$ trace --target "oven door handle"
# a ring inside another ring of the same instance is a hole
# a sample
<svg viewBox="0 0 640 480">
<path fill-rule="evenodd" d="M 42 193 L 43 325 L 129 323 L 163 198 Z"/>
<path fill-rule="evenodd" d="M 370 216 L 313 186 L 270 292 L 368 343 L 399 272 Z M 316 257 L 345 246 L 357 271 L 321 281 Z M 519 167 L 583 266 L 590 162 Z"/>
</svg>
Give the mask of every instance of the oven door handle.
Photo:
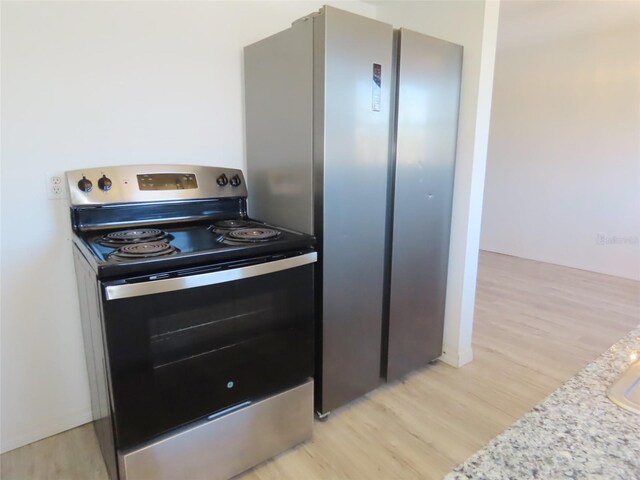
<svg viewBox="0 0 640 480">
<path fill-rule="evenodd" d="M 131 284 L 105 285 L 105 294 L 106 300 L 114 300 L 169 292 L 191 288 L 220 284 L 268 274 L 277 272 L 317 262 L 317 251 L 302 255 L 238 268 L 182 277 L 163 279 Z"/>
</svg>

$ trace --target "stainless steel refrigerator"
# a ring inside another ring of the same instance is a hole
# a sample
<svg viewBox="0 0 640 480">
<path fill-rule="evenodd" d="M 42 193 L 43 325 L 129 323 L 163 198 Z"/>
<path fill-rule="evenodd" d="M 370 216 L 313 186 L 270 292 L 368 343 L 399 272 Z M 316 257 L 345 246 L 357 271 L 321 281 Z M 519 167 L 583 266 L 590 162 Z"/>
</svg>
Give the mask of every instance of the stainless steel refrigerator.
<svg viewBox="0 0 640 480">
<path fill-rule="evenodd" d="M 321 416 L 377 387 L 381 382 L 398 379 L 441 355 L 462 55 L 461 46 L 404 29 L 396 30 L 389 24 L 326 6 L 318 12 L 294 22 L 290 28 L 244 48 L 247 164 L 250 215 L 317 236 L 319 255 L 316 281 L 318 318 L 317 329 L 316 409 Z"/>
</svg>

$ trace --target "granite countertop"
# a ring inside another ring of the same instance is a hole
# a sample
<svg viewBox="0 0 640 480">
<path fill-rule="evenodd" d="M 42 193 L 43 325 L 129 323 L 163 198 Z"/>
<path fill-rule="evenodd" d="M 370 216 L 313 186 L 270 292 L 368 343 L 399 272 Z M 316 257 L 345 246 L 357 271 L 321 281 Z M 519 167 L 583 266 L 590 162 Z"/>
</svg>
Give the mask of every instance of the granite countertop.
<svg viewBox="0 0 640 480">
<path fill-rule="evenodd" d="M 640 325 L 534 408 L 514 424 L 446 476 L 444 480 L 517 480 L 534 479 L 553 480 L 557 479 L 620 480 L 640 479 L 640 415 L 625 410 L 610 402 L 606 393 L 609 387 L 618 377 L 640 354 Z"/>
</svg>

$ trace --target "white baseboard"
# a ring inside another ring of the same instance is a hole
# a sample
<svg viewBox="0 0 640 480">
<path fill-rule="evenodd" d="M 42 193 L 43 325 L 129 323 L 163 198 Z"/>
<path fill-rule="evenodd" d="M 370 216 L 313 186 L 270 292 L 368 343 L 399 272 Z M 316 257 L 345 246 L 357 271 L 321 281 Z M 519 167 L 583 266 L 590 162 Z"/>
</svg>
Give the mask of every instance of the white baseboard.
<svg viewBox="0 0 640 480">
<path fill-rule="evenodd" d="M 473 353 L 471 348 L 470 348 L 460 352 L 450 351 L 452 350 L 445 351 L 439 359 L 440 360 L 454 367 L 459 368 L 469 363 L 473 360 Z"/>
<path fill-rule="evenodd" d="M 92 415 L 91 410 L 52 418 L 45 424 L 40 424 L 31 429 L 13 437 L 14 438 L 3 439 L 0 449 L 0 453 L 4 453 L 48 437 L 76 427 L 92 421 Z"/>
</svg>

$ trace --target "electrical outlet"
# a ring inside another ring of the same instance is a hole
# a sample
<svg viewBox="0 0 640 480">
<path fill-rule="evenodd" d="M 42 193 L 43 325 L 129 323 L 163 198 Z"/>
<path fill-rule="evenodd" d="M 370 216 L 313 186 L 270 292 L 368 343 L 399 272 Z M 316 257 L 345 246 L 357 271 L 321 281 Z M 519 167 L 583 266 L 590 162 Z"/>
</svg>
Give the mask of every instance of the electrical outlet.
<svg viewBox="0 0 640 480">
<path fill-rule="evenodd" d="M 56 174 L 46 173 L 46 184 L 47 194 L 48 198 L 53 200 L 62 199 L 66 198 L 66 191 L 63 180 L 64 178 L 62 174 Z"/>
</svg>

